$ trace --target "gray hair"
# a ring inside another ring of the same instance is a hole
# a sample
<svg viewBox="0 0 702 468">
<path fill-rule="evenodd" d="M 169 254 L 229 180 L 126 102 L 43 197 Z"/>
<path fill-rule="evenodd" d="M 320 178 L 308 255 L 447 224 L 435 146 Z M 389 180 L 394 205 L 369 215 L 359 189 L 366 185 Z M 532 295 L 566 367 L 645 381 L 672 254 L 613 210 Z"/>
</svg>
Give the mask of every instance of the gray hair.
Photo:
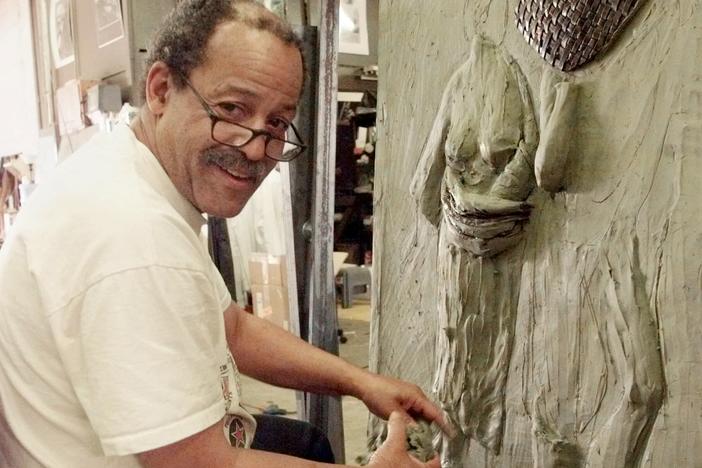
<svg viewBox="0 0 702 468">
<path fill-rule="evenodd" d="M 149 70 L 155 62 L 162 61 L 174 72 L 173 77 L 176 88 L 180 89 L 185 86 L 184 77 L 189 77 L 191 71 L 204 62 L 207 44 L 215 29 L 221 23 L 233 21 L 254 29 L 269 32 L 286 44 L 295 47 L 300 53 L 303 63 L 303 75 L 305 71 L 304 57 L 301 39 L 297 36 L 288 23 L 269 11 L 265 7 L 253 0 L 181 0 L 167 16 L 154 36 L 147 56 L 141 89 L 142 97 L 145 101 L 145 85 Z"/>
</svg>

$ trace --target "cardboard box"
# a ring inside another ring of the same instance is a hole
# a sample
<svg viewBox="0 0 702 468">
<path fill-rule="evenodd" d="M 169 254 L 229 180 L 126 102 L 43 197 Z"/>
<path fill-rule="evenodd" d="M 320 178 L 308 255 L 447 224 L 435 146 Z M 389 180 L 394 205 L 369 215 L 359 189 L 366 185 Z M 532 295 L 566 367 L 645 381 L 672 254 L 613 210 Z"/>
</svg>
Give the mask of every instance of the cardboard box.
<svg viewBox="0 0 702 468">
<path fill-rule="evenodd" d="M 271 322 L 283 328 L 290 332 L 288 302 L 288 293 L 286 287 L 271 285 L 252 284 L 251 289 L 253 306 L 255 315 Z"/>
<path fill-rule="evenodd" d="M 272 255 L 261 253 L 251 253 L 249 260 L 249 268 L 250 284 L 279 286 L 283 287 L 287 287 L 287 276 L 285 255 Z"/>
<path fill-rule="evenodd" d="M 94 86 L 99 82 L 95 80 L 80 80 L 72 79 L 56 90 L 56 106 L 59 117 L 59 131 L 60 135 L 65 135 L 77 132 L 85 128 L 86 124 L 84 117 L 85 111 L 83 104 L 87 99 L 87 95 L 88 89 Z"/>
</svg>

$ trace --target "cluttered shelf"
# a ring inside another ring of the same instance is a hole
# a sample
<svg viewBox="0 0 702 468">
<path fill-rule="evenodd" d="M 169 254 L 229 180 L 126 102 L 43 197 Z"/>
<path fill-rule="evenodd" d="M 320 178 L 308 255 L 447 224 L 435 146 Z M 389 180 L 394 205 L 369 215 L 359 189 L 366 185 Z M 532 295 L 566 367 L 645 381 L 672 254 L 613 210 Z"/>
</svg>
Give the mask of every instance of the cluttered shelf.
<svg viewBox="0 0 702 468">
<path fill-rule="evenodd" d="M 335 217 L 334 250 L 346 252 L 349 257 L 346 262 L 356 264 L 369 264 L 372 257 L 372 235 L 375 147 L 377 142 L 375 100 L 374 93 L 364 93 L 358 102 L 340 102 L 337 132 L 337 151 L 335 197 Z"/>
</svg>

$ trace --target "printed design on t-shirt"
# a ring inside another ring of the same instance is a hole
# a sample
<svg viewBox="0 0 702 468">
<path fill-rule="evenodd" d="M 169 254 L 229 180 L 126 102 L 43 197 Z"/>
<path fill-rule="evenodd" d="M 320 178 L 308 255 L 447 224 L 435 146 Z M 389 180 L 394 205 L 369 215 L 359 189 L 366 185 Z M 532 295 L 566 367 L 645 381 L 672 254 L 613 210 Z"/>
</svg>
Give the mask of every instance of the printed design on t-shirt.
<svg viewBox="0 0 702 468">
<path fill-rule="evenodd" d="M 234 381 L 233 383 L 235 387 L 236 393 L 239 397 L 241 395 L 240 376 L 238 369 L 230 353 L 228 353 L 227 362 L 219 367 L 221 390 L 222 388 L 222 393 L 225 404 L 225 411 L 230 412 L 233 399 L 232 386 L 232 377 Z"/>
<path fill-rule="evenodd" d="M 231 367 L 236 387 L 237 394 L 241 397 L 242 393 L 240 381 L 240 374 L 231 353 L 228 353 L 228 362 Z"/>
<path fill-rule="evenodd" d="M 230 372 L 227 364 L 219 366 L 220 376 L 220 381 L 222 392 L 223 397 L 225 404 L 225 412 L 229 412 L 231 407 L 233 396 L 230 386 Z"/>
<path fill-rule="evenodd" d="M 246 432 L 244 424 L 240 418 L 234 415 L 230 415 L 227 419 L 229 421 L 225 424 L 225 428 L 230 445 L 235 448 L 246 448 Z"/>
<path fill-rule="evenodd" d="M 241 394 L 240 377 L 238 369 L 230 353 L 227 353 L 226 363 L 219 366 L 220 380 L 224 405 L 226 414 L 224 421 L 224 433 L 232 447 L 239 448 L 245 448 L 247 445 L 247 440 L 246 419 L 236 413 L 243 411 L 239 405 L 239 399 Z"/>
</svg>

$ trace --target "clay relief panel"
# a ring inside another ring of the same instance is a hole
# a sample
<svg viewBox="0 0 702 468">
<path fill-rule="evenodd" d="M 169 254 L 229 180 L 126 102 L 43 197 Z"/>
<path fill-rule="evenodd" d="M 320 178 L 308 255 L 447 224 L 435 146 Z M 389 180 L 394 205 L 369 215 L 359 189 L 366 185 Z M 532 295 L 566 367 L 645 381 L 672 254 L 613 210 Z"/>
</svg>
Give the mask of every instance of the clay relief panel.
<svg viewBox="0 0 702 468">
<path fill-rule="evenodd" d="M 579 87 L 574 77 L 545 65 L 538 93 L 538 109 L 533 105 L 526 80 L 516 61 L 487 38 L 475 37 L 468 60 L 451 76 L 410 188 L 424 217 L 439 229 L 439 254 L 437 364 L 433 388 L 436 397 L 460 431 L 458 438 L 439 440 L 443 468 L 463 466 L 471 438 L 495 454 L 500 454 L 505 420 L 505 387 L 513 345 L 523 257 L 523 239 L 532 208 L 527 199 L 535 187 L 553 193 L 568 189 L 563 180 L 571 153 L 577 153 L 571 142 L 578 120 Z M 615 313 L 601 317 L 603 329 L 627 329 L 618 343 L 602 343 L 609 355 L 612 347 L 619 349 L 605 370 L 617 374 L 621 397 L 613 412 L 598 415 L 605 421 L 587 446 L 580 446 L 558 430 L 558 424 L 549 418 L 543 390 L 531 403 L 534 466 L 639 466 L 664 396 L 663 366 L 655 321 L 643 303 L 645 294 L 638 259 L 638 239 L 620 239 L 614 231 L 604 242 L 625 242 L 627 255 L 603 250 L 597 263 L 612 277 L 612 291 L 601 291 L 601 302 L 616 306 L 604 308 Z M 632 0 L 605 0 L 590 2 L 582 0 L 520 0 L 515 21 L 527 40 L 550 65 L 563 71 L 582 67 L 604 51 L 643 2 Z"/>
</svg>

